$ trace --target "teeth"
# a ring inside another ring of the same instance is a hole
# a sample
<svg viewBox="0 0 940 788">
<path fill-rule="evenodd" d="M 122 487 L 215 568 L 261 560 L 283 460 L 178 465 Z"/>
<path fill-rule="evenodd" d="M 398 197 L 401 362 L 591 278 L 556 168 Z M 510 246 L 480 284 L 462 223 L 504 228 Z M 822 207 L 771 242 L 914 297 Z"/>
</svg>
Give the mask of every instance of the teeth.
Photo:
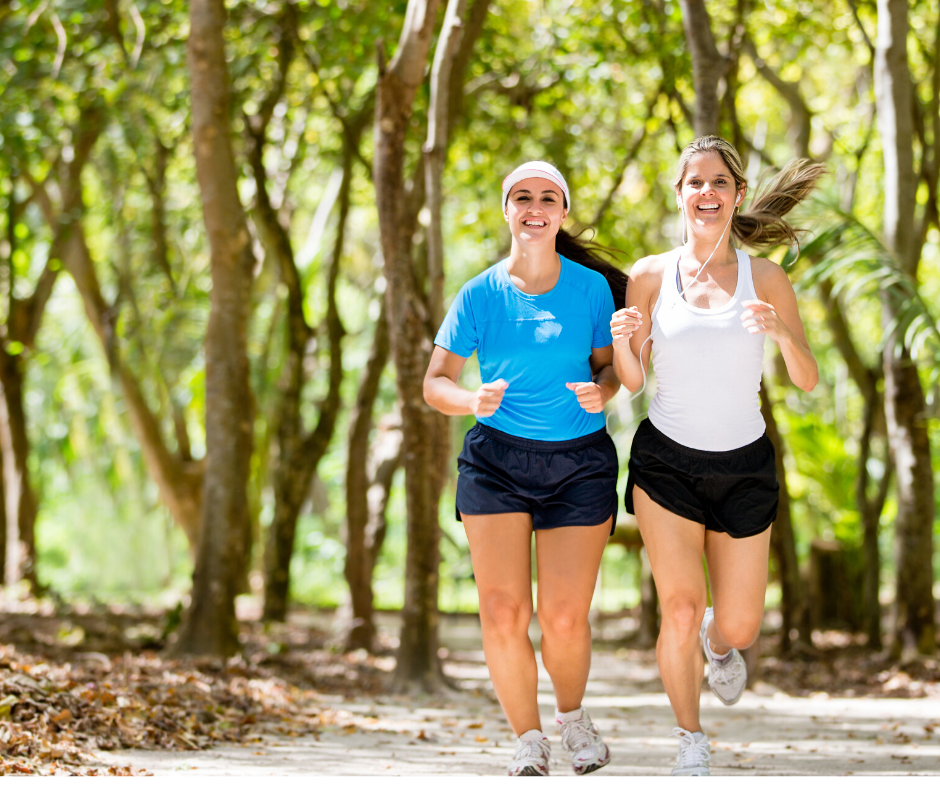
<svg viewBox="0 0 940 788">
<path fill-rule="evenodd" d="M 699 210 L 703 210 L 718 209 L 720 206 L 716 204 L 705 204 L 697 206 Z"/>
<path fill-rule="evenodd" d="M 533 221 L 525 221 L 523 225 L 529 226 L 544 227 L 546 222 L 542 221 Z"/>
</svg>

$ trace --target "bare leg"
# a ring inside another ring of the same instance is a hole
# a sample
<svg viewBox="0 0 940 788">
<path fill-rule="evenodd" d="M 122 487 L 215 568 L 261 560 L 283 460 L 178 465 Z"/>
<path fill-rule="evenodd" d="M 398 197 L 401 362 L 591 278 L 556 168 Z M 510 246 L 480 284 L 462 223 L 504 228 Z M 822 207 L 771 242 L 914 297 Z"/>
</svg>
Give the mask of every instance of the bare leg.
<svg viewBox="0 0 940 788">
<path fill-rule="evenodd" d="M 768 572 L 769 547 L 771 530 L 767 529 L 759 535 L 737 539 L 723 533 L 707 532 L 705 539 L 705 553 L 708 565 L 715 617 L 708 629 L 707 634 L 714 655 L 726 654 L 731 648 L 742 649 L 749 647 L 758 637 L 763 614 Z"/>
<path fill-rule="evenodd" d="M 650 561 L 662 611 L 662 624 L 657 646 L 657 660 L 664 685 L 679 726 L 691 732 L 700 731 L 699 706 L 704 663 L 699 641 L 699 631 L 706 605 L 706 584 L 702 560 L 705 541 L 705 525 L 682 518 L 653 502 L 645 492 L 637 486 L 633 495 L 637 520 Z"/>
<path fill-rule="evenodd" d="M 562 713 L 575 710 L 581 706 L 591 664 L 591 630 L 588 619 L 602 554 L 608 539 L 611 522 L 609 518 L 605 524 L 594 526 L 575 526 L 536 531 L 538 577 L 538 616 L 542 634 L 541 650 L 544 664 L 552 680 L 558 709 Z"/>
<path fill-rule="evenodd" d="M 517 736 L 534 729 L 541 730 L 537 698 L 537 668 L 534 650 L 527 633 L 532 614 L 531 569 L 531 517 L 524 513 L 478 516 L 461 515 L 469 542 L 474 575 L 478 589 L 484 654 L 494 689 L 509 723 Z"/>
</svg>

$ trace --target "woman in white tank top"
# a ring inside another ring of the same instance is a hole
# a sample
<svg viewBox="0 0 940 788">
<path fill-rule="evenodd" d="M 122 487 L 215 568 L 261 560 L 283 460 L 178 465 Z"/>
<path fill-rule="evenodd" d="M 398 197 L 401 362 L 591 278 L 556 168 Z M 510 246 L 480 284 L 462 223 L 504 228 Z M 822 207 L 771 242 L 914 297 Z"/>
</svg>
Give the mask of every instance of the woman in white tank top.
<svg viewBox="0 0 940 788">
<path fill-rule="evenodd" d="M 634 439 L 625 505 L 636 516 L 652 566 L 663 615 L 656 658 L 676 719 L 680 749 L 674 774 L 707 776 L 710 751 L 698 717 L 704 650 L 712 691 L 728 706 L 741 698 L 747 671 L 739 651 L 750 646 L 759 635 L 767 578 L 771 523 L 776 515 L 778 487 L 773 449 L 760 412 L 759 393 L 764 345 L 767 336 L 779 346 L 792 382 L 808 392 L 818 383 L 817 366 L 806 339 L 793 290 L 784 270 L 768 259 L 753 257 L 731 246 L 731 236 L 750 246 L 763 247 L 796 242 L 796 233 L 782 217 L 808 195 L 825 168 L 800 160 L 787 166 L 745 214 L 737 212 L 747 190 L 741 159 L 731 145 L 717 137 L 703 137 L 688 145 L 681 155 L 675 186 L 678 205 L 684 219 L 686 243 L 678 249 L 639 260 L 631 269 L 625 308 L 611 319 L 616 373 L 631 392 L 644 386 L 651 356 L 656 375 L 656 395 Z M 702 555 L 707 560 L 713 607 L 706 609 L 707 590 Z"/>
</svg>

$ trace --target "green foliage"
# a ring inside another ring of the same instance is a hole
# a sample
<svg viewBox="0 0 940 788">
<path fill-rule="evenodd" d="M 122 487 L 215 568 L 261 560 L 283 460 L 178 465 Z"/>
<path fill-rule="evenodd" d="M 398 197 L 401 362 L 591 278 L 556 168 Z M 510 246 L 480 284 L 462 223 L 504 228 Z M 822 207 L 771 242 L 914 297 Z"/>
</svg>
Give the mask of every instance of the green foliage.
<svg viewBox="0 0 940 788">
<path fill-rule="evenodd" d="M 35 198 L 35 183 L 47 186 L 54 202 L 85 111 L 93 108 L 102 130 L 83 177 L 84 233 L 114 319 L 113 347 L 138 380 L 170 450 L 178 448 L 173 412 L 181 411 L 196 460 L 204 454 L 205 369 L 202 348 L 210 297 L 208 254 L 191 147 L 187 61 L 188 5 L 180 0 L 146 0 L 129 5 L 72 0 L 14 0 L 0 23 L 0 315 L 6 320 L 10 295 L 28 298 L 48 260 L 54 233 Z M 876 7 L 860 2 L 858 23 L 849 3 L 750 3 L 740 21 L 736 4 L 708 3 L 720 49 L 747 35 L 761 63 L 738 48 L 733 117 L 725 111 L 722 130 L 746 155 L 750 185 L 795 154 L 795 120 L 789 104 L 757 70 L 764 65 L 797 88 L 811 116 L 810 152 L 830 164 L 832 197 L 804 212 L 811 231 L 798 260 L 784 250 L 774 251 L 798 285 L 802 316 L 820 365 L 821 383 L 811 395 L 774 386 L 778 420 L 788 446 L 788 474 L 800 550 L 817 536 L 859 542 L 855 490 L 862 401 L 831 338 L 817 284 L 827 278 L 851 309 L 852 333 L 869 364 L 892 332 L 914 354 L 928 386 L 932 443 L 938 447 L 940 345 L 935 318 L 940 300 L 940 228 L 928 227 L 918 282 L 906 275 L 878 241 L 882 195 L 881 148 L 874 122 L 870 54 L 861 25 L 874 38 Z M 598 240 L 622 251 L 623 264 L 677 245 L 679 232 L 671 183 L 678 151 L 694 136 L 686 114 L 695 99 L 679 3 L 618 0 L 495 0 L 471 61 L 445 176 L 446 291 L 451 298 L 464 281 L 506 255 L 509 239 L 498 201 L 501 177 L 526 158 L 547 158 L 562 168 L 572 188 L 572 227 L 595 225 Z M 35 480 L 40 496 L 40 575 L 62 593 L 101 596 L 182 593 L 192 565 L 178 528 L 170 528 L 120 395 L 71 279 L 60 274 L 35 348 L 5 345 L 27 364 L 27 407 Z M 251 208 L 256 188 L 246 161 L 246 117 L 258 113 L 277 78 L 284 32 L 295 35 L 297 48 L 271 119 L 265 165 L 271 197 L 290 236 L 305 290 L 304 311 L 312 327 L 303 410 L 306 427 L 315 424 L 327 383 L 326 266 L 336 231 L 336 187 L 346 125 L 369 105 L 378 76 L 378 48 L 391 58 L 407 4 L 350 0 L 257 1 L 230 4 L 227 38 L 242 201 Z M 343 485 L 349 417 L 384 292 L 371 166 L 374 139 L 367 125 L 356 164 L 337 303 L 346 329 L 344 411 L 298 530 L 292 573 L 295 599 L 312 605 L 343 602 Z M 284 360 L 285 294 L 277 268 L 254 238 L 258 258 L 249 346 L 256 416 L 251 502 L 261 537 L 273 514 L 270 473 Z M 464 533 L 453 519 L 453 485 L 441 500 L 441 605 L 448 610 L 474 609 L 475 596 Z M 933 141 L 936 3 L 911 3 L 911 69 L 928 147 Z M 389 532 L 374 578 L 379 607 L 402 603 L 405 505 L 399 472 L 389 507 Z M 605 555 L 600 606 L 609 609 L 637 603 L 638 560 L 616 548 Z M 611 428 L 624 464 L 639 408 L 620 404 L 612 405 Z M 423 88 L 408 146 L 408 173 L 418 177 L 428 92 Z M 905 296 L 896 332 L 882 330 L 877 298 L 887 287 Z M 382 379 L 376 419 L 395 410 L 394 370 Z M 894 502 L 890 497 L 882 518 L 883 555 L 889 560 Z M 158 196 L 162 202 L 166 255 L 158 256 Z M 471 419 L 454 420 L 454 454 Z M 480 380 L 473 360 L 462 374 L 467 387 Z M 836 208 L 854 182 L 851 212 Z M 870 460 L 871 476 L 881 478 L 879 459 Z"/>
</svg>

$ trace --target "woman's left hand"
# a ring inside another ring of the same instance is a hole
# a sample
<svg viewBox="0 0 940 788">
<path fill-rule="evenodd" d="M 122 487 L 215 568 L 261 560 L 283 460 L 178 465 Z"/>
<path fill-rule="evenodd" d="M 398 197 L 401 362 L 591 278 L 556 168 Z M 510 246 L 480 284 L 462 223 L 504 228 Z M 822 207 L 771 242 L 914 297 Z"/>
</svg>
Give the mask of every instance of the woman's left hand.
<svg viewBox="0 0 940 788">
<path fill-rule="evenodd" d="M 741 316 L 743 326 L 752 334 L 762 334 L 768 336 L 778 343 L 793 335 L 789 328 L 777 314 L 773 305 L 759 300 L 747 300 L 741 302 L 745 309 Z"/>
<path fill-rule="evenodd" d="M 589 413 L 599 413 L 603 411 L 604 404 L 602 388 L 593 382 L 569 382 L 565 384 L 568 389 L 576 393 L 578 401 L 582 408 Z"/>
</svg>

